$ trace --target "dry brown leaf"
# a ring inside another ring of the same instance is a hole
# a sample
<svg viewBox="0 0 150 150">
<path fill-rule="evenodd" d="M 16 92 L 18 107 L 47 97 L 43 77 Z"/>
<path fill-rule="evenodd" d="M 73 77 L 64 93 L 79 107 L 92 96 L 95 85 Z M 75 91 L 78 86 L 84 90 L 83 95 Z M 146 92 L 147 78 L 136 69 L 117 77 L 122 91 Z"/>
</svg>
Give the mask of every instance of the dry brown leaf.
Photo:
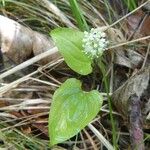
<svg viewBox="0 0 150 150">
<path fill-rule="evenodd" d="M 118 64 L 122 66 L 125 66 L 129 68 L 133 68 L 132 69 L 137 67 L 143 60 L 142 55 L 133 50 L 126 48 L 126 49 L 123 47 L 118 47 L 120 48 L 115 48 L 114 53 L 115 51 L 115 58 L 114 63 Z M 116 44 L 124 42 L 127 42 L 123 34 L 120 30 L 112 28 L 109 28 L 111 29 L 107 29 L 109 30 L 107 31 L 111 42 L 115 45 Z"/>
<path fill-rule="evenodd" d="M 143 60 L 142 55 L 138 53 L 135 51 L 127 49 L 128 50 L 119 50 L 115 51 L 116 54 L 115 63 L 121 65 L 121 66 L 125 66 L 129 68 L 133 68 L 132 69 L 137 67 Z"/>
<path fill-rule="evenodd" d="M 33 53 L 36 55 L 43 52 L 48 50 L 55 46 L 54 45 L 51 39 L 45 35 L 41 34 L 30 29 L 26 27 L 25 27 L 13 20 L 8 18 L 1 15 L 0 16 L 0 40 L 1 38 L 0 45 L 2 53 L 4 53 L 12 60 L 17 63 L 19 63 L 23 62 L 29 58 Z M 44 63 L 49 62 L 49 61 L 55 59 L 53 58 L 58 58 L 59 55 L 58 52 L 52 56 L 50 56 L 47 58 L 45 58 Z"/>
<path fill-rule="evenodd" d="M 32 132 L 31 127 L 27 126 L 23 126 L 25 127 L 21 127 L 21 131 L 25 134 L 27 135 L 31 133 Z"/>
<path fill-rule="evenodd" d="M 127 19 L 127 29 L 129 38 L 133 33 L 135 33 L 134 36 L 136 38 L 137 38 L 150 35 L 150 16 L 145 13 L 141 10 L 138 11 L 132 15 L 130 15 Z"/>
<path fill-rule="evenodd" d="M 139 97 L 143 96 L 145 93 L 145 91 L 148 91 L 148 87 L 150 78 L 150 67 L 145 67 L 143 71 L 138 72 L 133 76 L 123 85 L 117 90 L 113 93 L 112 98 L 113 103 L 118 111 L 119 112 L 125 117 L 128 118 L 129 106 L 129 98 L 134 94 L 135 94 Z"/>
</svg>

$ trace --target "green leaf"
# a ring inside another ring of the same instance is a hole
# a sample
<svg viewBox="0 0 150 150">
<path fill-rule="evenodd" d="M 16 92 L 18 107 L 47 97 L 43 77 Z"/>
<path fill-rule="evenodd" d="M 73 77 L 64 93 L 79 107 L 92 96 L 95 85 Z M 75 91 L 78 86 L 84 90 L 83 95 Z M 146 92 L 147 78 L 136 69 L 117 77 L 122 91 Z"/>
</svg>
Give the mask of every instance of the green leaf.
<svg viewBox="0 0 150 150">
<path fill-rule="evenodd" d="M 89 123 L 90 123 L 95 116 L 96 116 L 99 111 L 103 101 L 103 99 L 101 95 L 98 91 L 94 90 L 90 92 L 88 92 L 82 91 L 81 87 L 81 83 L 78 79 L 71 78 L 61 85 L 59 89 L 58 88 L 54 94 L 50 112 L 49 117 L 49 128 L 50 144 L 51 146 L 62 142 L 67 140 L 75 135 Z"/>
<path fill-rule="evenodd" d="M 68 66 L 73 70 L 82 75 L 86 75 L 92 72 L 92 68 L 91 63 L 92 65 L 92 60 L 89 58 L 84 54 L 82 46 L 83 32 L 74 29 L 64 28 L 60 28 L 53 30 L 51 33 L 51 35 L 57 46 L 61 54 L 64 58 Z"/>
</svg>

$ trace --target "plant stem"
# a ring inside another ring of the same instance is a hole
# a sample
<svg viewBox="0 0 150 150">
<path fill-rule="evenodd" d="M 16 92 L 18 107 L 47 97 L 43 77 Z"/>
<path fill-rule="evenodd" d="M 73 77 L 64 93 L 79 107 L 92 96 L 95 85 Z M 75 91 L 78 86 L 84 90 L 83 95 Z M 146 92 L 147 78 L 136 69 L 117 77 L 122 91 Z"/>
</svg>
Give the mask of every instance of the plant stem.
<svg viewBox="0 0 150 150">
<path fill-rule="evenodd" d="M 123 0 L 123 1 L 127 7 L 129 11 L 132 11 L 137 8 L 137 0 Z"/>
<path fill-rule="evenodd" d="M 101 60 L 98 62 L 98 65 L 103 75 L 103 79 L 105 87 L 106 93 L 107 93 L 108 103 L 110 114 L 110 118 L 112 126 L 112 130 L 113 134 L 112 133 L 113 139 L 113 145 L 115 150 L 117 150 L 117 139 L 116 134 L 115 123 L 113 117 L 112 111 L 111 98 L 109 94 L 109 90 L 108 81 L 107 82 L 105 67 Z"/>
<path fill-rule="evenodd" d="M 73 13 L 77 22 L 78 26 L 81 31 L 86 31 L 84 30 L 89 31 L 89 28 L 85 19 L 83 15 L 82 11 L 79 6 L 77 0 L 69 0 L 70 5 Z"/>
</svg>

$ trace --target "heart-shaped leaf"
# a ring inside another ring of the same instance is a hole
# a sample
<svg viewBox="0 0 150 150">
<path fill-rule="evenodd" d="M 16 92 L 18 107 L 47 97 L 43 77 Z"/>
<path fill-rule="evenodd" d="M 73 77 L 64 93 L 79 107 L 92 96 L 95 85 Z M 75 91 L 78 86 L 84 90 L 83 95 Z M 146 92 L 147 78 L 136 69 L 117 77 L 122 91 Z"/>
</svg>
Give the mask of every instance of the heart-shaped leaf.
<svg viewBox="0 0 150 150">
<path fill-rule="evenodd" d="M 61 54 L 64 58 L 68 66 L 73 70 L 82 75 L 86 75 L 92 72 L 92 68 L 91 66 L 92 60 L 89 58 L 88 58 L 86 54 L 84 54 L 82 46 L 83 34 L 83 32 L 73 29 L 63 28 L 59 28 L 54 30 L 51 32 L 51 35 L 57 46 Z"/>
<path fill-rule="evenodd" d="M 49 126 L 50 144 L 51 146 L 64 141 L 74 136 L 75 135 L 89 123 L 90 123 L 95 116 L 96 116 L 99 111 L 103 101 L 103 99 L 101 95 L 98 91 L 94 90 L 90 92 L 88 92 L 82 91 L 81 87 L 81 83 L 78 79 L 71 78 L 61 85 L 59 89 L 58 88 L 54 94 L 49 117 Z"/>
</svg>

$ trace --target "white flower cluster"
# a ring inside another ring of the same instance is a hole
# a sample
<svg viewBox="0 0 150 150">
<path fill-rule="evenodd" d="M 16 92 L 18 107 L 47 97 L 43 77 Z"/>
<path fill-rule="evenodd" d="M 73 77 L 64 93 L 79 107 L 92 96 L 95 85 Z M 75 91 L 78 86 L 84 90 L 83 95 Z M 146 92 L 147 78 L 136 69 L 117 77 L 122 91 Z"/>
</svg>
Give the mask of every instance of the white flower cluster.
<svg viewBox="0 0 150 150">
<path fill-rule="evenodd" d="M 92 28 L 90 31 L 90 32 L 85 31 L 84 33 L 83 44 L 83 49 L 85 50 L 83 50 L 86 55 L 92 59 L 97 58 L 101 56 L 102 56 L 103 53 L 108 45 L 109 42 L 108 41 L 106 38 L 106 34 L 102 31 L 101 32 L 100 28 Z"/>
</svg>

